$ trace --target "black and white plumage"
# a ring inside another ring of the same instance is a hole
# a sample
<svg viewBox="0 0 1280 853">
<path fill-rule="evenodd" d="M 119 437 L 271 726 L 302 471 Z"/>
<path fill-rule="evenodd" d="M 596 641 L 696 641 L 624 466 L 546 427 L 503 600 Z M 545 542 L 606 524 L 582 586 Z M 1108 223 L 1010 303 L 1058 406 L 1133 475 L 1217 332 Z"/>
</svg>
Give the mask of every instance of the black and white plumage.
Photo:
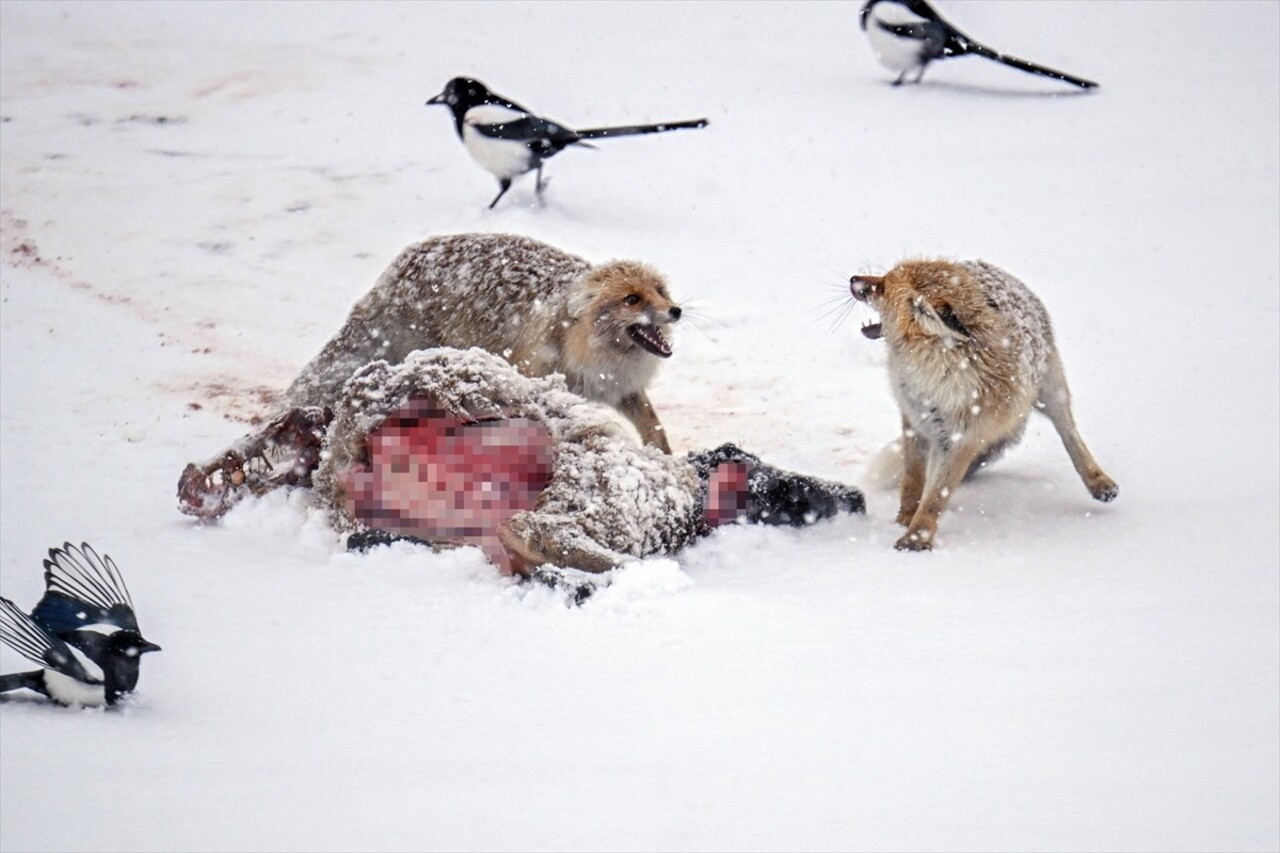
<svg viewBox="0 0 1280 853">
<path fill-rule="evenodd" d="M 445 105 L 452 111 L 458 136 L 471 156 L 499 180 L 500 190 L 488 207 L 493 208 L 510 187 L 514 177 L 536 170 L 536 191 L 539 201 L 546 183 L 542 175 L 542 163 L 570 145 L 589 147 L 588 140 L 663 132 L 672 130 L 706 127 L 706 118 L 657 124 L 609 127 L 575 130 L 535 114 L 519 104 L 491 91 L 481 81 L 458 76 L 448 82 L 442 92 L 427 101 L 425 105 Z"/>
<path fill-rule="evenodd" d="M 112 705 L 137 686 L 141 654 L 161 649 L 141 636 L 131 598 L 117 567 L 109 556 L 101 556 L 87 543 L 77 547 L 68 542 L 60 549 L 52 549 L 44 562 L 46 593 L 29 616 L 8 599 L 0 598 L 0 640 L 41 668 L 35 671 L 0 675 L 0 693 L 22 688 L 31 689 L 65 705 L 90 706 Z"/>
<path fill-rule="evenodd" d="M 974 40 L 943 19 L 926 0 L 867 0 L 861 11 L 861 24 L 879 61 L 886 67 L 900 74 L 893 85 L 902 84 L 910 73 L 915 72 L 914 82 L 920 82 L 928 63 L 938 59 L 969 55 L 977 55 L 1026 72 L 1059 80 L 1086 89 L 1095 88 L 1097 83 L 1000 53 Z"/>
</svg>

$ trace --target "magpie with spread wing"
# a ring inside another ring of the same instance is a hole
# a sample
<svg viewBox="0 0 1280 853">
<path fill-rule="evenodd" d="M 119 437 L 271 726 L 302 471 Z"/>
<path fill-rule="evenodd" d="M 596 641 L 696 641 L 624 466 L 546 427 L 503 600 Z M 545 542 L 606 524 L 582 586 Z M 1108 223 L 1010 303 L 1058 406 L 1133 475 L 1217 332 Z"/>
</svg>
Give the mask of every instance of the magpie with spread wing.
<svg viewBox="0 0 1280 853">
<path fill-rule="evenodd" d="M 113 705 L 137 686 L 141 654 L 161 650 L 159 646 L 142 638 L 128 590 L 112 558 L 98 553 L 86 543 L 77 548 L 68 542 L 60 549 L 49 549 L 49 559 L 44 560 L 46 593 L 29 616 L 8 599 L 0 598 L 0 640 L 42 669 L 29 672 L 0 675 L 0 693 L 23 688 L 38 692 L 64 705 L 87 706 Z"/>
<path fill-rule="evenodd" d="M 900 72 L 894 86 L 903 83 L 910 72 L 915 72 L 914 82 L 919 83 L 929 62 L 939 59 L 969 55 L 977 55 L 1026 72 L 1058 80 L 1086 89 L 1096 88 L 1097 83 L 1000 53 L 974 40 L 943 19 L 926 0 L 867 0 L 862 9 L 860 22 L 879 61 L 890 70 Z"/>
<path fill-rule="evenodd" d="M 458 77 L 449 81 L 442 92 L 427 101 L 426 105 L 445 105 L 452 111 L 458 136 L 471 156 L 499 180 L 500 190 L 488 207 L 492 209 L 509 189 L 514 177 L 536 170 L 536 194 L 540 203 L 546 182 L 542 175 L 542 162 L 571 145 L 590 147 L 588 140 L 663 132 L 674 130 L 706 127 L 706 118 L 666 123 L 573 130 L 559 123 L 537 115 L 519 104 L 491 91 L 481 82 L 470 78 Z"/>
</svg>

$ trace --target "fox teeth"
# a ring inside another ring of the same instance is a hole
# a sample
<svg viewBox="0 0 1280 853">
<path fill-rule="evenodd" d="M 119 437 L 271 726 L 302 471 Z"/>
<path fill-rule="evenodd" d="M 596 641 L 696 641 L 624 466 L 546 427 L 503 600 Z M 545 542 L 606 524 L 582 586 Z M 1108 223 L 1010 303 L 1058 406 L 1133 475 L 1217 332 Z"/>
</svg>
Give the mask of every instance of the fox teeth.
<svg viewBox="0 0 1280 853">
<path fill-rule="evenodd" d="M 663 336 L 659 327 L 653 324 L 634 324 L 629 327 L 630 335 L 645 349 L 655 355 L 665 358 L 672 354 L 672 348 Z"/>
</svg>

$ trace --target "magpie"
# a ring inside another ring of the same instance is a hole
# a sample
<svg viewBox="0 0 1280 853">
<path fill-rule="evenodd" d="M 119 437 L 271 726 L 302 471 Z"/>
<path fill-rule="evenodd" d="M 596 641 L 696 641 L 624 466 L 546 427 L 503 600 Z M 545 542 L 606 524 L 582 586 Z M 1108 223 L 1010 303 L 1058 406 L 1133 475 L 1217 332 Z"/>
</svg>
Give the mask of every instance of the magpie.
<svg viewBox="0 0 1280 853">
<path fill-rule="evenodd" d="M 49 549 L 49 559 L 44 560 L 46 593 L 29 616 L 8 599 L 0 598 L 0 640 L 43 669 L 28 672 L 0 675 L 0 693 L 26 687 L 64 705 L 87 706 L 112 705 L 135 688 L 139 675 L 140 656 L 161 647 L 142 638 L 127 588 L 113 560 L 84 543 L 78 548 L 68 542 L 60 549 Z"/>
<path fill-rule="evenodd" d="M 673 130 L 706 127 L 708 122 L 706 118 L 648 125 L 622 126 L 574 130 L 554 121 L 537 115 L 519 104 L 491 91 L 481 82 L 472 78 L 456 77 L 447 83 L 442 92 L 426 101 L 426 105 L 445 105 L 452 111 L 457 134 L 471 156 L 498 179 L 500 190 L 488 207 L 492 209 L 509 189 L 514 177 L 536 170 L 536 193 L 540 203 L 547 182 L 542 177 L 542 162 L 571 145 L 593 148 L 586 140 L 663 132 Z"/>
<path fill-rule="evenodd" d="M 974 40 L 943 19 L 926 0 L 867 0 L 861 11 L 861 24 L 880 63 L 891 70 L 901 72 L 893 85 L 901 85 L 911 71 L 915 71 L 914 82 L 919 83 L 928 64 L 937 59 L 969 55 L 978 55 L 1026 72 L 1059 80 L 1086 89 L 1094 88 L 1099 84 L 1000 53 Z"/>
</svg>

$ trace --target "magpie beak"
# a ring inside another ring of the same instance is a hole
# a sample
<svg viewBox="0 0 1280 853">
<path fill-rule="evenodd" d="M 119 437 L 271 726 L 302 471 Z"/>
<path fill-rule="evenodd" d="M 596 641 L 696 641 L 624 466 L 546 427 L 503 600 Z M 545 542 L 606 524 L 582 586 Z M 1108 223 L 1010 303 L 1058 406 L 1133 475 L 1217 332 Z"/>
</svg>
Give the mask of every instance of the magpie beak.
<svg viewBox="0 0 1280 853">
<path fill-rule="evenodd" d="M 426 101 L 425 106 L 444 105 L 452 111 L 457 135 L 470 155 L 499 181 L 499 192 L 488 206 L 491 210 L 509 189 L 514 177 L 536 170 L 536 194 L 540 204 L 547 181 L 542 176 L 542 162 L 571 145 L 590 147 L 589 140 L 663 132 L 680 129 L 705 127 L 708 122 L 704 119 L 645 125 L 621 126 L 574 130 L 562 124 L 535 114 L 519 104 L 491 91 L 481 82 L 472 78 L 458 77 L 449 81 L 441 92 Z"/>
</svg>

